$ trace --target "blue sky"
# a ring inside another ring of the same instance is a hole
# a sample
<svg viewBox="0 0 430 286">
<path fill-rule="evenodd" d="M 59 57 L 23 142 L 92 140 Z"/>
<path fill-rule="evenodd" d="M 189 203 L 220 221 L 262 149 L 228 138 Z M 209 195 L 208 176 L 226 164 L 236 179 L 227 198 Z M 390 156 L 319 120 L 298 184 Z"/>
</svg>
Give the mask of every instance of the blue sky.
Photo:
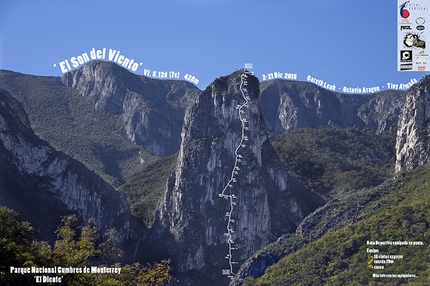
<svg viewBox="0 0 430 286">
<path fill-rule="evenodd" d="M 248 63 L 253 63 L 253 71 L 257 77 L 273 72 L 292 73 L 297 74 L 297 80 L 306 81 L 308 75 L 339 87 L 369 87 L 378 86 L 382 89 L 387 88 L 387 83 L 407 83 L 414 78 L 418 80 L 427 73 L 397 71 L 397 20 L 398 6 L 396 0 L 383 0 L 379 1 L 361 0 L 200 0 L 84 1 L 80 0 L 68 1 L 22 1 L 0 0 L 0 68 L 29 74 L 61 76 L 59 62 L 92 50 L 105 48 L 119 50 L 121 54 L 142 64 L 135 73 L 142 75 L 145 68 L 154 71 L 179 71 L 181 79 L 187 73 L 199 79 L 198 87 L 203 89 L 216 78 L 230 73 Z"/>
</svg>

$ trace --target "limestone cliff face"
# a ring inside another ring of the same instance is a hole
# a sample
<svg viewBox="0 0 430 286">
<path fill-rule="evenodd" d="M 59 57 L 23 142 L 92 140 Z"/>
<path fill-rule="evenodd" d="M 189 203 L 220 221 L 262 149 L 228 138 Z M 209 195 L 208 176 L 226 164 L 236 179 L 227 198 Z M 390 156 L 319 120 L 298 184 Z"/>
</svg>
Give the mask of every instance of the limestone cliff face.
<svg viewBox="0 0 430 286">
<path fill-rule="evenodd" d="M 75 213 L 83 220 L 94 219 L 95 224 L 101 229 L 103 235 L 107 235 L 110 228 L 116 228 L 121 242 L 128 239 L 142 235 L 130 215 L 125 196 L 118 192 L 83 165 L 64 154 L 55 150 L 33 133 L 26 115 L 21 105 L 5 91 L 0 89 L 0 170 L 0 198 L 1 204 L 11 207 L 22 214 L 31 222 L 37 221 L 39 226 L 49 225 L 48 230 L 52 235 L 60 222 L 60 215 Z"/>
<path fill-rule="evenodd" d="M 405 102 L 406 93 L 403 91 L 387 90 L 376 94 L 368 101 L 359 107 L 357 114 L 365 124 L 369 128 L 374 130 L 378 133 L 389 132 L 392 134 L 396 134 L 398 117 Z"/>
<path fill-rule="evenodd" d="M 124 129 L 127 136 L 132 142 L 140 145 L 155 155 L 168 156 L 178 151 L 180 143 L 180 134 L 186 107 L 192 102 L 199 90 L 191 84 L 181 81 L 157 80 L 148 78 L 131 73 L 115 64 L 110 62 L 92 61 L 81 68 L 63 75 L 62 81 L 65 85 L 78 89 L 83 96 L 87 97 L 90 104 L 94 105 L 96 110 L 104 112 L 123 115 Z"/>
<path fill-rule="evenodd" d="M 426 76 L 417 84 L 411 87 L 406 96 L 406 101 L 399 117 L 398 126 L 396 146 L 396 164 L 395 168 L 396 172 L 410 170 L 428 162 L 430 149 L 429 143 L 430 125 L 429 126 L 430 110 L 430 76 Z"/>
<path fill-rule="evenodd" d="M 240 70 L 230 75 L 215 80 L 206 90 L 202 92 L 186 117 L 182 132 L 182 141 L 175 171 L 168 180 L 165 197 L 160 209 L 160 227 L 172 235 L 177 248 L 174 254 L 180 271 L 198 270 L 216 281 L 222 278 L 222 269 L 229 269 L 233 274 L 247 257 L 284 233 L 292 232 L 308 212 L 316 207 L 316 200 L 287 174 L 268 140 L 258 104 L 259 84 L 256 78 Z"/>
<path fill-rule="evenodd" d="M 269 132 L 279 133 L 283 133 L 287 130 L 298 128 L 339 127 L 350 127 L 354 126 L 371 128 L 378 133 L 385 132 L 394 132 L 397 126 L 397 119 L 404 102 L 404 92 L 400 91 L 386 91 L 373 94 L 342 94 L 329 91 L 310 83 L 293 81 L 277 80 L 262 83 L 261 88 L 260 103 L 265 123 Z"/>
</svg>

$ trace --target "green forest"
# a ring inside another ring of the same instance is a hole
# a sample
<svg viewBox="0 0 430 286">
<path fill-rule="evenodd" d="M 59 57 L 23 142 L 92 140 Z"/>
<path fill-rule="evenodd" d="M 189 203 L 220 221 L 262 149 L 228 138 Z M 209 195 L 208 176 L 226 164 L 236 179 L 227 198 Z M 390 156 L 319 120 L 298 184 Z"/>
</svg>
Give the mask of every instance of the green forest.
<svg viewBox="0 0 430 286">
<path fill-rule="evenodd" d="M 44 241 L 36 241 L 34 228 L 27 222 L 21 221 L 17 213 L 1 205 L 0 208 L 0 285 L 40 285 L 37 277 L 50 277 L 51 281 L 57 281 L 53 285 L 60 283 L 64 285 L 74 285 L 78 286 L 87 285 L 119 286 L 124 285 L 170 285 L 177 280 L 171 275 L 170 259 L 145 265 L 135 263 L 131 265 L 120 263 L 123 254 L 121 250 L 115 247 L 116 237 L 116 232 L 112 229 L 107 240 L 100 242 L 98 229 L 90 222 L 78 226 L 76 216 L 63 217 L 62 224 L 56 232 L 57 238 L 53 246 Z M 44 267 L 48 268 L 59 267 L 81 269 L 93 266 L 100 268 L 107 267 L 120 268 L 120 275 L 113 273 L 63 273 L 45 274 L 31 273 L 32 267 Z M 16 273 L 13 268 L 31 269 L 29 274 L 24 274 L 22 269 Z M 49 282 L 43 285 L 51 285 Z"/>
<path fill-rule="evenodd" d="M 352 208 L 358 208 L 358 215 L 361 219 L 342 228 L 332 229 L 316 240 L 290 237 L 282 244 L 278 242 L 268 246 L 262 250 L 288 254 L 277 263 L 266 269 L 265 274 L 257 279 L 249 277 L 245 280 L 245 285 L 381 285 L 430 285 L 429 269 L 430 215 L 430 165 L 425 165 L 407 173 L 402 173 L 374 188 L 365 188 L 347 196 L 335 204 L 338 212 Z M 402 255 L 403 259 L 396 259 L 392 264 L 375 264 L 374 253 L 367 252 L 368 249 L 378 249 L 383 255 Z M 416 274 L 415 278 L 377 278 L 372 275 L 382 273 L 405 274 Z M 369 245 L 367 241 L 418 242 L 417 245 Z M 375 269 L 374 265 L 384 265 L 384 269 Z M 299 250 L 287 253 L 292 247 Z M 321 230 L 317 227 L 310 232 L 317 232 Z"/>
</svg>

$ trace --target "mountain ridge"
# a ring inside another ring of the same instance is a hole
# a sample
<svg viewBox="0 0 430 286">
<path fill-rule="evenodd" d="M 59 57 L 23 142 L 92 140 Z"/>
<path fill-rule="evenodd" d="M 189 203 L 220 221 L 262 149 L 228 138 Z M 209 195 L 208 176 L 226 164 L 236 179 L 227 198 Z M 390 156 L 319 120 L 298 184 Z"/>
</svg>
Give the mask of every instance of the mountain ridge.
<svg viewBox="0 0 430 286">
<path fill-rule="evenodd" d="M 269 132 L 280 134 L 296 128 L 315 128 L 331 126 L 343 128 L 357 126 L 362 128 L 365 127 L 375 130 L 376 133 L 387 132 L 395 132 L 397 128 L 397 118 L 403 105 L 406 92 L 390 90 L 369 94 L 347 94 L 330 91 L 322 88 L 312 83 L 287 80 L 272 80 L 261 82 L 261 89 L 260 102 L 266 125 Z"/>
<path fill-rule="evenodd" d="M 65 74 L 60 78 L 64 85 L 77 89 L 83 97 L 86 97 L 89 103 L 94 106 L 95 110 L 121 115 L 123 119 L 126 136 L 132 142 L 142 146 L 155 155 L 164 157 L 175 153 L 179 147 L 179 138 L 185 110 L 189 104 L 200 90 L 191 84 L 184 81 L 174 80 L 157 80 L 134 74 L 114 64 L 100 61 L 94 61 L 76 70 Z"/>
<path fill-rule="evenodd" d="M 166 193 L 159 206 L 153 229 L 133 237 L 132 247 L 135 257 L 142 260 L 172 257 L 185 285 L 205 279 L 221 283 L 222 271 L 230 267 L 230 275 L 237 272 L 236 264 L 231 268 L 220 247 L 227 253 L 232 250 L 234 262 L 242 263 L 257 250 L 280 237 L 280 242 L 289 241 L 290 237 L 282 235 L 293 232 L 301 222 L 298 232 L 310 237 L 309 227 L 321 223 L 327 230 L 331 226 L 341 226 L 350 210 L 342 213 L 337 211 L 338 204 L 334 201 L 305 219 L 306 214 L 318 206 L 318 200 L 302 184 L 283 169 L 267 135 L 267 131 L 289 135 L 286 131 L 303 127 L 314 128 L 332 126 L 341 128 L 352 125 L 371 128 L 375 133 L 394 133 L 397 128 L 396 119 L 399 115 L 406 124 L 399 124 L 398 142 L 409 142 L 408 146 L 427 154 L 425 137 L 428 133 L 426 116 L 423 125 L 411 133 L 404 132 L 415 118 L 414 111 L 420 116 L 428 111 L 424 100 L 428 94 L 425 79 L 407 93 L 388 91 L 370 95 L 346 95 L 324 92 L 308 83 L 280 81 L 259 84 L 255 77 L 248 75 L 245 88 L 242 80 L 243 70 L 217 79 L 203 91 L 195 91 L 195 95 L 183 96 L 187 91 L 186 86 L 171 86 L 169 82 L 152 81 L 163 90 L 164 97 L 157 97 L 157 87 L 146 91 L 154 102 L 144 98 L 133 86 L 127 87 L 129 76 L 139 82 L 143 77 L 126 75 L 123 83 L 115 74 L 94 74 L 106 64 L 97 62 L 63 77 L 68 86 L 64 86 L 59 77 L 34 78 L 2 71 L 0 75 L 0 87 L 8 87 L 20 100 L 25 109 L 17 110 L 14 121 L 22 123 L 11 129 L 23 130 L 36 124 L 36 129 L 45 132 L 48 143 L 55 136 L 48 132 L 51 125 L 42 122 L 35 111 L 45 107 L 47 115 L 51 112 L 48 98 L 62 101 L 62 107 L 71 120 L 59 125 L 70 129 L 71 136 L 84 134 L 89 122 L 93 121 L 95 128 L 87 133 L 92 133 L 104 118 L 111 123 L 104 134 L 110 134 L 108 138 L 122 138 L 118 148 L 100 141 L 94 146 L 95 156 L 100 156 L 105 168 L 97 172 L 114 176 L 128 169 L 130 178 L 150 161 L 160 157 L 151 155 L 143 146 L 135 143 L 124 128 L 123 120 L 133 125 L 130 132 L 139 132 L 139 124 L 144 122 L 144 112 L 166 113 L 176 108 L 182 110 L 185 118 L 180 133 L 179 154 L 174 171 L 166 183 Z M 12 174 L 20 171 L 17 162 L 11 163 L 7 154 L 12 151 L 3 146 L 1 152 L 4 164 L 12 167 L 1 172 L 7 177 L 1 181 L 7 187 L 22 187 L 16 180 L 10 180 Z M 236 182 L 231 181 L 237 204 L 232 209 L 232 193 L 223 198 L 222 190 L 228 187 L 233 171 L 241 171 L 235 176 Z M 161 125 L 146 125 L 150 130 L 159 128 L 159 134 L 169 134 L 169 119 L 152 121 Z M 37 98 L 43 91 L 50 95 L 35 105 L 28 91 L 37 86 Z M 236 214 L 234 235 L 226 236 L 229 220 L 226 215 Z M 85 207 L 88 213 L 81 210 L 81 216 L 87 218 L 92 204 L 98 205 L 101 200 L 95 199 Z M 83 117 L 75 112 L 86 104 L 91 109 Z M 225 237 L 234 238 L 239 250 L 233 250 Z M 73 207 L 70 201 L 64 201 L 70 207 L 53 211 L 68 213 Z M 236 166 L 238 151 L 243 151 L 241 161 L 244 165 Z M 21 180 L 37 186 L 37 183 L 22 175 Z M 245 210 L 243 206 L 251 206 L 258 214 Z M 125 196 L 120 196 L 115 200 L 124 204 Z M 11 199 L 10 193 L 4 193 L 3 200 Z M 373 161 L 375 156 L 365 156 L 364 160 Z M 30 121 L 23 116 L 24 110 L 29 113 Z M 131 112 L 123 118 L 124 107 Z M 67 110 L 75 102 L 79 108 Z M 76 167 L 88 172 L 83 166 L 76 163 Z M 418 98 L 418 104 L 410 104 L 414 98 Z M 270 97 L 278 99 L 269 105 Z M 171 139 L 179 134 L 171 131 Z M 244 134 L 244 127 L 248 127 L 248 135 Z M 85 75 L 92 73 L 92 77 L 85 79 Z M 73 156 L 75 151 L 70 149 L 68 153 Z M 408 160 L 417 161 L 413 155 Z M 308 197 L 301 198 L 300 191 Z M 406 97 L 406 104 L 399 114 Z M 36 157 L 30 152 L 28 158 Z M 124 162 L 133 159 L 133 164 Z M 426 164 L 426 159 L 417 164 Z M 249 99 L 243 99 L 247 92 Z M 246 102 L 248 107 L 240 108 Z M 111 83 L 105 85 L 104 79 Z"/>
</svg>

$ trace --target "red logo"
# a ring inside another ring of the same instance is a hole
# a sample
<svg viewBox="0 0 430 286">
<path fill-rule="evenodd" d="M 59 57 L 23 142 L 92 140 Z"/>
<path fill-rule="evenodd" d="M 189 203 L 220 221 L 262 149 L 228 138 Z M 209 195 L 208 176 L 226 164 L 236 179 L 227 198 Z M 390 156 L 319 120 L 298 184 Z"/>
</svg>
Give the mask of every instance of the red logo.
<svg viewBox="0 0 430 286">
<path fill-rule="evenodd" d="M 400 14 L 402 18 L 408 18 L 410 16 L 410 12 L 406 9 L 405 8 L 408 4 L 411 1 L 407 1 L 405 2 L 399 6 L 400 10 Z"/>
<path fill-rule="evenodd" d="M 418 70 L 420 71 L 424 71 L 425 70 L 425 66 L 418 66 Z"/>
</svg>

